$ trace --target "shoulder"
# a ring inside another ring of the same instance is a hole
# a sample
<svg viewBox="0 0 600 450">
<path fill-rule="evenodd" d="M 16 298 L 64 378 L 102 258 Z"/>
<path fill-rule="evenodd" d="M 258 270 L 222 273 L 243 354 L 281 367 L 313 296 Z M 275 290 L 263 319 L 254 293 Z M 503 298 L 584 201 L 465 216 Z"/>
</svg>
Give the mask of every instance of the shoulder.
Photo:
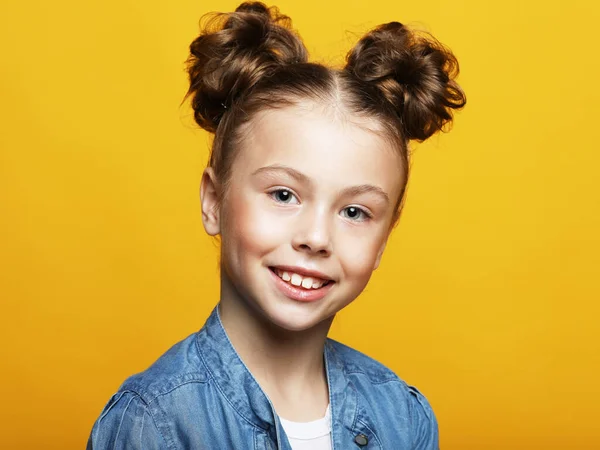
<svg viewBox="0 0 600 450">
<path fill-rule="evenodd" d="M 88 449 L 148 449 L 171 448 L 173 444 L 173 439 L 166 416 L 165 403 L 159 399 L 168 399 L 170 394 L 178 392 L 178 388 L 195 383 L 206 383 L 208 376 L 197 347 L 197 333 L 194 333 L 171 347 L 145 370 L 126 379 L 104 407 L 94 426 L 88 442 Z M 166 401 L 170 405 L 174 401 Z"/>
<path fill-rule="evenodd" d="M 437 449 L 438 435 L 438 425 L 435 415 L 427 398 L 415 387 L 408 384 L 403 380 L 392 370 L 380 362 L 359 351 L 332 339 L 328 339 L 329 346 L 343 366 L 346 374 L 351 380 L 354 387 L 358 392 L 372 407 L 382 411 L 370 411 L 385 422 L 395 416 L 397 420 L 406 421 L 406 425 L 413 437 L 414 448 L 423 449 Z M 392 421 L 389 426 L 395 426 Z"/>
<path fill-rule="evenodd" d="M 149 367 L 144 371 L 131 376 L 124 381 L 118 392 L 130 392 L 136 394 L 145 404 L 150 404 L 158 397 L 169 393 L 181 386 L 190 383 L 203 383 L 207 381 L 208 374 L 197 347 L 197 333 L 194 333 L 174 345 L 162 355 Z"/>
<path fill-rule="evenodd" d="M 393 371 L 380 362 L 361 352 L 337 341 L 332 339 L 327 339 L 328 343 L 330 344 L 330 348 L 338 359 L 343 364 L 345 372 L 349 375 L 364 375 L 368 380 L 374 384 L 385 383 L 391 381 L 402 381 Z"/>
<path fill-rule="evenodd" d="M 142 449 L 147 450 L 169 448 L 164 435 L 147 405 L 139 396 L 134 393 L 126 391 L 122 391 L 113 395 L 94 424 L 87 445 L 87 450 L 101 450 L 108 449 L 119 450 Z"/>
<path fill-rule="evenodd" d="M 327 339 L 330 345 L 337 358 L 343 365 L 345 373 L 352 379 L 354 383 L 367 384 L 374 386 L 381 386 L 381 388 L 386 390 L 391 389 L 414 400 L 417 404 L 422 405 L 427 412 L 431 410 L 430 406 L 426 399 L 417 388 L 408 384 L 403 380 L 392 370 L 380 362 L 369 356 L 359 351 L 332 339 Z"/>
</svg>

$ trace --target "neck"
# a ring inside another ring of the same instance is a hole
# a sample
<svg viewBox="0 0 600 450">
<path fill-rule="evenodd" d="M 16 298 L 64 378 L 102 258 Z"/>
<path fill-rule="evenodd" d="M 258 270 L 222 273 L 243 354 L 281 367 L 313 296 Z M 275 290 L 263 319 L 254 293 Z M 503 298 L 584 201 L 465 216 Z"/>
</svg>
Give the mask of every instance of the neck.
<svg viewBox="0 0 600 450">
<path fill-rule="evenodd" d="M 328 400 L 328 395 L 323 353 L 325 343 L 333 318 L 324 321 L 307 330 L 293 331 L 280 328 L 271 322 L 257 308 L 242 297 L 228 280 L 222 274 L 219 313 L 226 332 L 237 353 L 270 399 L 278 413 L 289 419 L 310 420 L 323 416 Z M 314 404 L 311 408 L 296 408 L 302 402 Z"/>
</svg>

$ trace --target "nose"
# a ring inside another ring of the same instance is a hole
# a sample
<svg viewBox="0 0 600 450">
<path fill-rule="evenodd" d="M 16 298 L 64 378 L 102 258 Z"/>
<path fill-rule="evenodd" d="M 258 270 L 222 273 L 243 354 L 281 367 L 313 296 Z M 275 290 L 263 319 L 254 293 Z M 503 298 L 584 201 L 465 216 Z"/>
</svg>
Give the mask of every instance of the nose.
<svg viewBox="0 0 600 450">
<path fill-rule="evenodd" d="M 305 252 L 319 256 L 330 256 L 332 248 L 330 226 L 329 220 L 325 211 L 307 211 L 298 221 L 296 230 L 292 242 L 293 248 L 298 251 Z"/>
</svg>

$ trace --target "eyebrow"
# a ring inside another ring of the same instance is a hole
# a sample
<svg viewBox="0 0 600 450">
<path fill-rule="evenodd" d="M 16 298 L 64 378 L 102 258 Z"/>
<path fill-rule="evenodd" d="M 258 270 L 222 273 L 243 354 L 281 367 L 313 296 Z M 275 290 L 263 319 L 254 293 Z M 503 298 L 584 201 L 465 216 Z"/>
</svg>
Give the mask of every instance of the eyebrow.
<svg viewBox="0 0 600 450">
<path fill-rule="evenodd" d="M 386 203 L 389 203 L 389 196 L 384 190 L 377 186 L 366 184 L 362 184 L 364 185 L 355 186 L 347 188 L 343 190 L 344 194 L 351 196 L 358 196 L 362 194 L 371 193 L 376 194 L 380 196 L 384 199 Z"/>
<path fill-rule="evenodd" d="M 268 175 L 282 172 L 297 181 L 306 184 L 312 184 L 312 182 L 308 176 L 288 166 L 275 164 L 273 165 L 262 167 L 253 172 L 252 176 L 263 174 L 267 174 Z M 357 196 L 362 194 L 373 193 L 383 198 L 387 204 L 389 201 L 389 196 L 383 189 L 377 186 L 369 184 L 361 184 L 363 185 L 354 186 L 346 188 L 342 191 L 344 195 L 351 196 Z"/>
<path fill-rule="evenodd" d="M 283 172 L 292 178 L 299 182 L 307 184 L 312 184 L 310 179 L 304 174 L 288 166 L 276 164 L 273 165 L 262 167 L 253 172 L 252 176 L 263 174 L 263 173 L 268 175 L 275 174 L 279 172 Z"/>
</svg>

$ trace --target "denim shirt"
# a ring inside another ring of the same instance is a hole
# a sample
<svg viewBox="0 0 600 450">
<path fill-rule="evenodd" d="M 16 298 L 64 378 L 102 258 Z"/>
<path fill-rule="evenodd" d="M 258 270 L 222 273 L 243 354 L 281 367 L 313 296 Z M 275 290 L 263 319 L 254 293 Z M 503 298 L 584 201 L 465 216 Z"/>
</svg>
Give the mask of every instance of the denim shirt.
<svg viewBox="0 0 600 450">
<path fill-rule="evenodd" d="M 222 325 L 217 305 L 201 329 L 175 345 L 146 370 L 127 379 L 106 405 L 93 427 L 87 446 L 88 450 L 152 449 L 221 450 L 292 450 L 273 406 L 233 347 Z M 333 450 L 363 449 L 374 450 L 434 450 L 439 448 L 437 422 L 428 402 L 419 391 L 403 382 L 389 369 L 366 355 L 328 338 L 323 351 L 329 392 Z"/>
</svg>

